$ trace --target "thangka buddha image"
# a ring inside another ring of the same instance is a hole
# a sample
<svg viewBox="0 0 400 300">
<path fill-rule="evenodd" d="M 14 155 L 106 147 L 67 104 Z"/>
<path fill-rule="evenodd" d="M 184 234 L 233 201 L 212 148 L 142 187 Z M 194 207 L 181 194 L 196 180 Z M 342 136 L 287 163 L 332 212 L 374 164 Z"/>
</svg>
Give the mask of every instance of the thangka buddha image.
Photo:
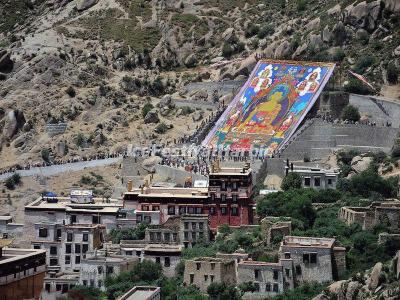
<svg viewBox="0 0 400 300">
<path fill-rule="evenodd" d="M 319 81 L 321 78 L 321 67 L 320 69 L 319 67 L 313 70 L 312 69 L 310 74 L 306 76 L 306 78 L 297 85 L 297 89 L 299 93 L 300 96 L 304 96 L 307 93 L 312 93 L 316 92 L 319 86 Z"/>
<path fill-rule="evenodd" d="M 260 93 L 253 97 L 252 101 L 243 114 L 240 119 L 236 131 L 240 133 L 252 133 L 272 135 L 274 134 L 277 128 L 279 128 L 288 111 L 293 103 L 295 98 L 290 93 L 290 87 L 286 84 L 280 84 L 265 91 Z"/>
<path fill-rule="evenodd" d="M 268 87 L 272 84 L 272 80 L 271 78 L 273 74 L 273 69 L 272 65 L 268 65 L 258 73 L 253 79 L 250 84 L 250 87 L 253 88 L 256 93 Z"/>
</svg>

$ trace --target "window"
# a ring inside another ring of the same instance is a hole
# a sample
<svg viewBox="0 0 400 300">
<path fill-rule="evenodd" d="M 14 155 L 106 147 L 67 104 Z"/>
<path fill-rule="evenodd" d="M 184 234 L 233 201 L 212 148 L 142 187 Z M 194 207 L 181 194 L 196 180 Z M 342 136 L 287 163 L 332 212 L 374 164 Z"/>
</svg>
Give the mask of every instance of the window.
<svg viewBox="0 0 400 300">
<path fill-rule="evenodd" d="M 137 214 L 136 217 L 136 219 L 137 223 L 141 223 L 142 221 L 142 215 L 141 214 Z"/>
<path fill-rule="evenodd" d="M 58 259 L 56 258 L 51 258 L 50 261 L 50 266 L 54 266 L 58 265 Z"/>
<path fill-rule="evenodd" d="M 79 255 L 77 256 L 75 256 L 75 264 L 80 264 L 81 258 Z"/>
<path fill-rule="evenodd" d="M 200 222 L 199 224 L 198 222 L 199 230 L 203 230 L 204 228 L 204 223 Z"/>
<path fill-rule="evenodd" d="M 211 270 L 214 270 L 215 268 L 215 263 L 211 263 L 210 266 L 211 264 Z"/>
<path fill-rule="evenodd" d="M 102 282 L 100 279 L 98 282 L 98 288 L 101 288 L 102 286 Z"/>
<path fill-rule="evenodd" d="M 221 190 L 225 191 L 226 189 L 226 182 L 222 181 L 221 184 Z"/>
<path fill-rule="evenodd" d="M 196 263 L 196 269 L 199 270 L 200 270 L 201 266 L 201 263 Z"/>
<path fill-rule="evenodd" d="M 67 232 L 67 241 L 70 242 L 73 240 L 73 233 L 71 232 Z"/>
<path fill-rule="evenodd" d="M 257 269 L 255 269 L 254 272 L 254 276 L 256 280 L 258 280 L 260 275 L 260 271 Z"/>
<path fill-rule="evenodd" d="M 303 263 L 307 264 L 311 263 L 312 264 L 316 264 L 317 262 L 317 254 L 315 253 L 303 253 Z"/>
<path fill-rule="evenodd" d="M 94 287 L 94 279 L 90 279 L 90 287 Z"/>
<path fill-rule="evenodd" d="M 39 237 L 43 237 L 43 238 L 48 236 L 48 232 L 47 228 L 39 228 Z"/>
<path fill-rule="evenodd" d="M 203 232 L 199 232 L 199 239 L 202 239 L 204 237 L 204 233 Z"/>
<path fill-rule="evenodd" d="M 157 232 L 156 235 L 156 239 L 157 241 L 161 241 L 161 232 Z"/>
<path fill-rule="evenodd" d="M 215 215 L 216 213 L 216 208 L 214 207 L 210 207 L 210 215 Z"/>
<path fill-rule="evenodd" d="M 165 257 L 164 260 L 164 266 L 166 267 L 170 267 L 170 258 L 169 257 Z"/>
<path fill-rule="evenodd" d="M 328 180 L 328 185 L 332 185 L 332 179 L 328 179 L 327 182 Z"/>
<path fill-rule="evenodd" d="M 236 207 L 232 207 L 231 210 L 231 215 L 234 216 L 238 216 L 238 208 Z"/>
<path fill-rule="evenodd" d="M 154 241 L 155 240 L 155 236 L 154 232 L 151 232 L 149 233 L 150 241 Z"/>
<path fill-rule="evenodd" d="M 196 239 L 196 232 L 192 232 L 192 240 L 195 241 Z"/>
<path fill-rule="evenodd" d="M 62 287 L 62 293 L 64 293 L 68 292 L 68 284 L 63 284 Z"/>
<path fill-rule="evenodd" d="M 310 253 L 310 263 L 312 264 L 316 264 L 317 262 L 317 254 L 315 253 Z"/>
<path fill-rule="evenodd" d="M 86 242 L 88 241 L 88 233 L 83 233 L 82 240 Z"/>
<path fill-rule="evenodd" d="M 271 290 L 271 284 L 270 283 L 266 283 L 266 284 L 265 288 L 266 292 L 270 292 Z"/>
<path fill-rule="evenodd" d="M 214 275 L 210 275 L 210 279 L 211 283 L 214 282 Z"/>
<path fill-rule="evenodd" d="M 233 182 L 232 185 L 232 189 L 233 191 L 237 191 L 238 185 L 237 187 L 237 182 Z"/>
<path fill-rule="evenodd" d="M 255 292 L 259 292 L 260 291 L 260 287 L 259 283 L 254 283 Z"/>
<path fill-rule="evenodd" d="M 234 194 L 233 196 L 232 194 L 232 199 L 233 203 L 237 203 L 238 197 L 238 195 Z"/>
<path fill-rule="evenodd" d="M 296 265 L 296 275 L 301 276 L 299 275 L 303 275 L 302 274 L 301 266 L 300 265 Z"/>
<path fill-rule="evenodd" d="M 102 274 L 103 272 L 103 267 L 102 266 L 98 266 L 97 268 L 98 272 L 98 274 Z"/>
<path fill-rule="evenodd" d="M 174 242 L 178 241 L 177 240 L 177 233 L 173 233 L 172 236 Z"/>
<path fill-rule="evenodd" d="M 70 223 L 73 224 L 77 222 L 77 216 L 75 215 L 71 215 L 70 218 Z"/>
<path fill-rule="evenodd" d="M 290 252 L 285 252 L 284 256 L 286 260 L 287 259 L 290 259 L 291 257 L 291 256 Z"/>
<path fill-rule="evenodd" d="M 151 216 L 144 216 L 144 223 L 151 224 Z"/>
<path fill-rule="evenodd" d="M 81 253 L 81 245 L 79 244 L 75 244 L 75 253 Z"/>
<path fill-rule="evenodd" d="M 65 264 L 69 265 L 71 263 L 71 259 L 70 255 L 66 255 L 65 258 Z"/>
<path fill-rule="evenodd" d="M 149 206 L 145 205 L 143 206 L 142 207 L 142 211 L 149 211 Z"/>
<path fill-rule="evenodd" d="M 189 224 L 190 223 L 186 222 L 184 224 L 184 229 L 187 230 L 189 229 Z"/>
<path fill-rule="evenodd" d="M 62 235 L 61 229 L 57 229 L 56 234 L 57 238 L 61 238 L 61 233 Z"/>
<path fill-rule="evenodd" d="M 273 278 L 274 280 L 278 280 L 279 276 L 279 274 L 277 270 L 274 270 L 273 273 Z"/>
<path fill-rule="evenodd" d="M 286 277 L 290 277 L 290 269 L 289 268 L 285 268 L 285 271 Z"/>
<path fill-rule="evenodd" d="M 304 177 L 304 186 L 309 187 L 311 186 L 311 178 L 306 177 L 305 179 Z"/>
<path fill-rule="evenodd" d="M 160 211 L 159 206 L 152 206 L 152 210 L 155 211 L 159 211 L 159 209 Z"/>
<path fill-rule="evenodd" d="M 273 286 L 273 292 L 278 293 L 279 291 L 279 287 L 277 283 L 274 283 Z"/>
<path fill-rule="evenodd" d="M 134 255 L 133 254 L 133 251 L 125 251 L 125 255 L 130 256 Z"/>
<path fill-rule="evenodd" d="M 71 247 L 72 249 L 71 244 L 66 244 L 66 248 L 65 252 L 68 254 L 72 253 L 71 252 Z"/>
<path fill-rule="evenodd" d="M 225 194 L 221 194 L 221 202 L 226 202 L 226 195 Z"/>
<path fill-rule="evenodd" d="M 51 246 L 50 249 L 50 254 L 53 255 L 57 255 L 57 247 L 55 246 Z"/>
<path fill-rule="evenodd" d="M 208 275 L 204 275 L 204 281 L 207 282 L 208 280 Z"/>
<path fill-rule="evenodd" d="M 197 228 L 197 224 L 194 222 L 192 222 L 192 230 L 196 230 Z"/>
<path fill-rule="evenodd" d="M 114 269 L 113 266 L 107 266 L 107 267 L 106 271 L 107 275 L 112 274 L 114 273 Z"/>
<path fill-rule="evenodd" d="M 225 207 L 221 207 L 221 215 L 226 215 L 227 213 L 227 208 Z"/>
<path fill-rule="evenodd" d="M 314 186 L 319 187 L 320 185 L 320 177 L 315 177 L 314 180 Z"/>
<path fill-rule="evenodd" d="M 46 292 L 50 293 L 50 290 L 51 286 L 48 282 L 47 284 L 46 282 L 45 287 Z"/>
<path fill-rule="evenodd" d="M 188 240 L 188 232 L 184 232 L 184 240 Z"/>
<path fill-rule="evenodd" d="M 86 253 L 88 251 L 89 245 L 87 244 L 83 244 L 82 247 L 82 253 Z"/>
<path fill-rule="evenodd" d="M 215 200 L 215 195 L 213 192 L 211 195 L 210 193 L 211 201 L 212 202 L 216 201 Z"/>
<path fill-rule="evenodd" d="M 175 206 L 168 206 L 168 215 L 175 215 Z"/>
<path fill-rule="evenodd" d="M 193 207 L 188 207 L 187 211 L 188 209 L 188 214 L 194 214 L 195 212 L 195 208 Z"/>
<path fill-rule="evenodd" d="M 164 241 L 166 242 L 170 242 L 170 233 L 164 233 Z"/>
<path fill-rule="evenodd" d="M 41 249 L 41 246 L 38 244 L 36 244 L 32 247 L 35 249 Z"/>
<path fill-rule="evenodd" d="M 161 262 L 160 257 L 156 257 L 156 263 L 160 264 Z"/>
<path fill-rule="evenodd" d="M 61 291 L 62 285 L 60 284 L 56 284 L 56 291 Z"/>
<path fill-rule="evenodd" d="M 136 251 L 136 256 L 140 257 L 141 255 L 141 251 Z"/>
<path fill-rule="evenodd" d="M 193 284 L 194 280 L 194 274 L 190 274 L 190 284 Z"/>
<path fill-rule="evenodd" d="M 179 214 L 186 214 L 186 207 L 182 206 L 180 206 L 179 209 Z"/>
<path fill-rule="evenodd" d="M 202 214 L 202 208 L 201 207 L 197 207 L 196 210 L 196 214 Z"/>
<path fill-rule="evenodd" d="M 95 224 L 100 224 L 100 216 L 98 215 L 93 215 L 92 218 L 92 223 Z"/>
<path fill-rule="evenodd" d="M 83 285 L 86 286 L 87 286 L 87 280 L 83 280 Z"/>
</svg>

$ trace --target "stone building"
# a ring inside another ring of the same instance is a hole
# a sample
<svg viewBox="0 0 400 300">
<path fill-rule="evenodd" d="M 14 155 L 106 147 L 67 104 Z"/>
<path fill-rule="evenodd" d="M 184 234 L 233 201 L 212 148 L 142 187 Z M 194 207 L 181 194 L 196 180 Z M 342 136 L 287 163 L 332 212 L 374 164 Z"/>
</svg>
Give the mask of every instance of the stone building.
<svg viewBox="0 0 400 300">
<path fill-rule="evenodd" d="M 81 224 L 103 224 L 108 232 L 117 226 L 116 225 L 120 216 L 120 209 L 124 206 L 119 200 L 110 199 L 92 198 L 91 203 L 76 203 L 74 198 L 68 197 L 39 197 L 39 198 L 25 206 L 25 220 L 24 231 L 27 237 L 34 236 L 35 234 L 34 225 L 42 221 L 55 223 L 64 225 Z"/>
<path fill-rule="evenodd" d="M 339 170 L 329 170 L 321 168 L 316 167 L 298 166 L 293 166 L 293 168 L 287 166 L 289 172 L 293 172 L 299 174 L 302 180 L 302 188 L 311 188 L 319 190 L 320 189 L 336 188 L 337 183 L 339 175 Z"/>
<path fill-rule="evenodd" d="M 384 224 L 388 226 L 390 230 L 397 231 L 400 227 L 400 201 L 396 200 L 380 202 L 373 202 L 370 206 L 366 207 L 341 207 L 339 214 L 339 219 L 343 220 L 346 224 L 350 225 L 355 223 L 361 225 L 364 230 L 368 230 L 379 224 Z"/>
<path fill-rule="evenodd" d="M 130 257 L 129 256 L 113 255 L 105 255 L 105 253 L 99 253 L 95 252 L 88 255 L 82 260 L 80 268 L 79 284 L 81 285 L 93 287 L 101 289 L 103 291 L 105 291 L 105 287 L 104 283 L 107 277 L 114 277 L 118 276 L 122 272 L 129 271 L 133 269 L 134 265 L 138 263 L 138 258 L 134 256 Z"/>
<path fill-rule="evenodd" d="M 168 277 L 175 277 L 175 269 L 177 265 L 181 259 L 182 250 L 182 246 L 177 244 L 149 244 L 142 240 L 122 240 L 119 246 L 121 248 L 116 252 L 122 255 L 128 256 L 132 256 L 137 257 L 141 261 L 146 260 L 151 260 L 160 264 L 162 268 L 164 275 Z"/>
<path fill-rule="evenodd" d="M 29 299 L 39 299 L 43 285 L 43 280 L 45 276 L 46 268 L 46 250 L 27 249 L 7 248 L 13 240 L 5 239 L 0 239 L 0 299 L 12 300 Z"/>
<path fill-rule="evenodd" d="M 42 292 L 42 298 L 45 299 L 52 300 L 63 295 L 67 295 L 65 294 L 74 287 L 79 284 L 79 272 L 59 272 L 61 273 L 54 274 L 50 277 L 51 276 L 44 277 L 44 284 Z"/>
<path fill-rule="evenodd" d="M 192 247 L 197 242 L 209 242 L 210 239 L 208 221 L 208 215 L 190 215 L 186 214 L 179 216 L 171 216 L 163 225 L 150 225 L 145 232 L 145 241 L 148 243 L 157 243 L 183 245 L 186 247 Z"/>
<path fill-rule="evenodd" d="M 203 258 L 199 258 L 192 260 L 186 260 L 185 262 L 184 281 L 183 279 L 184 285 L 196 285 L 203 292 L 207 292 L 207 288 L 211 283 L 216 282 L 221 283 L 221 282 L 233 284 L 236 284 L 236 267 L 235 260 L 227 260 L 216 258 L 205 257 Z"/>
<path fill-rule="evenodd" d="M 86 253 L 102 247 L 103 239 L 103 234 L 106 232 L 104 226 L 99 224 L 84 224 L 62 225 L 55 223 L 43 221 L 35 224 L 35 237 L 33 241 L 31 241 L 34 249 L 44 249 L 47 253 L 47 270 L 49 274 L 54 274 L 67 271 L 72 272 L 79 272 L 81 262 Z"/>
<path fill-rule="evenodd" d="M 0 216 L 0 238 L 4 238 L 6 239 L 11 237 L 15 238 L 16 237 L 21 237 L 23 234 L 23 224 L 13 222 L 13 218 L 10 216 Z"/>
<path fill-rule="evenodd" d="M 159 212 L 159 221 L 161 225 L 171 217 L 179 215 L 208 215 L 211 230 L 216 231 L 219 225 L 223 224 L 227 224 L 231 226 L 239 226 L 253 224 L 253 213 L 254 203 L 251 198 L 253 185 L 252 178 L 252 171 L 247 164 L 244 168 L 222 168 L 218 166 L 214 166 L 212 171 L 209 175 L 209 183 L 208 187 L 187 187 L 183 188 L 171 187 L 150 187 L 147 185 L 139 189 L 132 189 L 124 194 L 125 207 L 136 210 L 137 218 L 137 222 L 143 222 L 140 218 L 148 217 L 147 222 L 152 222 L 151 215 L 143 215 L 143 212 Z"/>
<path fill-rule="evenodd" d="M 243 298 L 246 299 L 264 299 L 267 297 L 274 296 L 286 290 L 294 287 L 294 279 L 293 268 L 291 260 L 282 259 L 277 263 L 271 263 L 256 261 L 243 261 L 239 263 L 237 272 L 238 284 L 242 283 L 251 282 L 256 286 L 257 290 L 253 293 L 246 292 Z"/>
<path fill-rule="evenodd" d="M 291 233 L 291 218 L 289 217 L 265 217 L 265 218 L 261 220 L 260 225 L 263 237 L 265 237 L 265 243 L 270 246 L 272 242 L 273 242 L 275 237 L 280 237 L 288 235 L 292 234 Z"/>
<path fill-rule="evenodd" d="M 281 243 L 279 251 L 280 253 L 281 259 L 290 260 L 292 261 L 295 279 L 295 284 L 305 282 L 326 282 L 336 280 L 340 275 L 344 273 L 346 267 L 345 252 L 345 248 L 336 245 L 336 240 L 332 238 L 299 237 L 297 236 L 285 236 Z"/>
</svg>

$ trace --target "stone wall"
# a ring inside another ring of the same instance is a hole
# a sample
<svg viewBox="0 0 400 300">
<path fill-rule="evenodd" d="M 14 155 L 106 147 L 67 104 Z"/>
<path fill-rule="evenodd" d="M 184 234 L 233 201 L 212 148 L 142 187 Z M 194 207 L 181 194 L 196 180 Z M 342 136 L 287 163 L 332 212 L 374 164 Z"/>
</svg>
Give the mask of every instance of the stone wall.
<svg viewBox="0 0 400 300">
<path fill-rule="evenodd" d="M 205 176 L 198 174 L 191 173 L 183 170 L 178 169 L 163 165 L 157 165 L 155 166 L 156 170 L 156 174 L 164 178 L 168 178 L 174 182 L 183 186 L 184 186 L 185 182 L 188 177 L 192 177 L 192 183 L 196 180 L 209 180 Z"/>
</svg>

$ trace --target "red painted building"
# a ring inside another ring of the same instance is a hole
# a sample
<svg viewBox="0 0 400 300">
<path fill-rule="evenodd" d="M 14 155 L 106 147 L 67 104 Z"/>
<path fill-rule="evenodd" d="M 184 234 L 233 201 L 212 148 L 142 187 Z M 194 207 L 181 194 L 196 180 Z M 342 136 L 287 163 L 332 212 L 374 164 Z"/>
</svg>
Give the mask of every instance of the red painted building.
<svg viewBox="0 0 400 300">
<path fill-rule="evenodd" d="M 159 223 L 163 223 L 171 216 L 186 214 L 209 214 L 210 228 L 215 231 L 219 225 L 226 224 L 233 226 L 249 225 L 253 223 L 253 210 L 254 204 L 251 198 L 252 190 L 252 172 L 250 168 L 225 168 L 213 167 L 213 171 L 209 176 L 209 188 L 181 188 L 145 187 L 140 190 L 133 190 L 129 191 L 124 194 L 125 208 L 131 209 L 135 209 L 136 213 L 137 222 L 145 222 L 153 223 L 151 219 L 151 211 L 160 212 L 159 219 Z"/>
</svg>

